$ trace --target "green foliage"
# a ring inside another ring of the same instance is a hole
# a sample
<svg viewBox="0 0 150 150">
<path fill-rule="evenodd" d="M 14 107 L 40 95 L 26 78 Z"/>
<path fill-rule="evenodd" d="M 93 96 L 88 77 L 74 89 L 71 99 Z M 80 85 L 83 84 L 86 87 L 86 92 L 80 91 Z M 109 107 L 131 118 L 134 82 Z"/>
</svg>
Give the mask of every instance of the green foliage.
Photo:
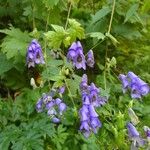
<svg viewBox="0 0 150 150">
<path fill-rule="evenodd" d="M 131 100 L 129 93 L 123 95 L 120 82 L 117 75 L 126 73 L 129 71 L 133 71 L 149 84 L 150 78 L 150 69 L 149 65 L 150 55 L 149 36 L 150 28 L 150 5 L 149 0 L 138 1 L 132 0 L 128 1 L 122 0 L 115 1 L 114 14 L 110 23 L 112 12 L 113 0 L 96 0 L 92 1 L 66 0 L 6 0 L 0 0 L 1 5 L 0 10 L 1 28 L 0 33 L 1 37 L 0 54 L 0 117 L 0 149 L 5 150 L 9 149 L 16 150 L 45 150 L 71 150 L 106 150 L 118 149 L 125 150 L 130 149 L 131 142 L 128 137 L 126 126 L 127 122 L 135 120 L 134 116 L 128 115 L 128 109 L 132 108 L 138 118 L 136 127 L 142 137 L 146 138 L 143 129 L 143 125 L 150 126 L 150 108 L 149 95 L 140 100 Z M 79 130 L 80 120 L 78 112 L 81 107 L 82 103 L 79 85 L 81 81 L 81 77 L 83 73 L 87 73 L 89 82 L 94 82 L 100 87 L 101 95 L 108 98 L 107 104 L 96 110 L 102 123 L 102 126 L 96 135 L 92 134 L 89 138 L 85 138 Z M 61 117 L 61 123 L 57 124 L 53 124 L 50 120 L 45 111 L 37 113 L 35 109 L 36 102 L 41 97 L 42 93 L 48 93 L 50 89 L 61 87 L 64 83 L 66 87 L 65 94 L 57 94 L 67 105 L 67 110 Z M 67 62 L 66 55 L 68 48 L 76 40 L 80 40 L 83 46 L 84 54 L 90 49 L 94 51 L 95 63 L 94 68 L 87 67 L 87 71 L 79 71 L 73 68 L 72 64 Z M 33 38 L 37 38 L 41 45 L 45 61 L 45 65 L 38 65 L 34 68 L 27 68 L 26 61 L 26 54 L 28 46 Z M 32 88 L 30 84 L 31 77 L 35 80 L 36 88 Z M 55 56 L 50 56 L 52 52 Z M 111 27 L 109 32 L 109 26 Z"/>
<path fill-rule="evenodd" d="M 68 22 L 69 22 L 69 26 L 67 30 L 66 30 L 61 26 L 55 25 L 51 25 L 55 31 L 47 31 L 49 32 L 45 33 L 46 39 L 47 39 L 49 43 L 48 43 L 50 48 L 59 49 L 62 43 L 66 47 L 67 47 L 74 41 L 78 38 L 80 39 L 84 38 L 84 30 L 81 26 L 80 23 L 79 23 L 73 19 L 69 19 Z"/>
</svg>

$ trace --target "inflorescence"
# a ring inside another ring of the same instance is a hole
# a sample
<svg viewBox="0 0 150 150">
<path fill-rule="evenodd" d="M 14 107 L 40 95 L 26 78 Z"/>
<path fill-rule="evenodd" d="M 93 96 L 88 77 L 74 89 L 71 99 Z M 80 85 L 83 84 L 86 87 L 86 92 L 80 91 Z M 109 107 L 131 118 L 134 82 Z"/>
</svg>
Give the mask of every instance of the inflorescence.
<svg viewBox="0 0 150 150">
<path fill-rule="evenodd" d="M 80 127 L 80 129 L 83 133 L 85 137 L 90 137 L 88 136 L 92 133 L 91 132 L 97 133 L 99 128 L 102 126 L 102 125 L 98 117 L 98 115 L 95 110 L 95 107 L 99 107 L 105 104 L 107 100 L 106 98 L 100 96 L 100 89 L 96 87 L 94 83 L 92 83 L 89 85 L 88 86 L 88 81 L 87 76 L 85 73 L 82 78 L 82 80 L 80 84 L 80 88 L 82 95 L 82 107 L 79 111 L 81 124 Z"/>
<path fill-rule="evenodd" d="M 26 62 L 27 60 L 28 68 L 33 67 L 35 67 L 35 64 L 44 64 L 45 63 L 44 58 L 42 53 L 42 49 L 40 45 L 36 39 L 33 39 L 28 48 Z"/>
<path fill-rule="evenodd" d="M 59 123 L 61 120 L 60 119 L 63 113 L 64 112 L 65 112 L 67 107 L 65 103 L 59 98 L 58 97 L 54 98 L 58 91 L 59 94 L 63 94 L 65 90 L 65 86 L 63 86 L 60 88 L 56 91 L 57 90 L 52 90 L 51 92 L 47 94 L 43 93 L 42 97 L 39 99 L 36 105 L 36 108 L 37 112 L 44 112 L 42 111 L 46 110 L 48 115 L 51 119 L 53 123 Z"/>
<path fill-rule="evenodd" d="M 128 74 L 127 75 L 121 74 L 119 76 L 120 81 L 121 79 L 122 85 L 123 93 L 126 93 L 127 90 L 130 90 L 131 92 L 131 97 L 135 99 L 137 99 L 141 98 L 141 97 L 146 95 L 150 92 L 150 88 L 149 85 L 142 80 L 136 75 L 132 72 L 128 72 Z"/>
<path fill-rule="evenodd" d="M 92 67 L 93 67 L 95 62 L 94 61 L 93 51 L 91 50 L 89 50 L 88 54 L 87 52 L 87 56 L 86 60 L 85 57 L 83 53 L 83 48 L 80 42 L 81 41 L 76 41 L 78 42 L 73 42 L 69 49 L 67 56 L 67 58 L 70 63 L 70 61 L 74 64 L 72 65 L 78 69 L 83 68 L 85 71 L 86 69 L 86 63 L 87 65 L 87 66 Z"/>
</svg>

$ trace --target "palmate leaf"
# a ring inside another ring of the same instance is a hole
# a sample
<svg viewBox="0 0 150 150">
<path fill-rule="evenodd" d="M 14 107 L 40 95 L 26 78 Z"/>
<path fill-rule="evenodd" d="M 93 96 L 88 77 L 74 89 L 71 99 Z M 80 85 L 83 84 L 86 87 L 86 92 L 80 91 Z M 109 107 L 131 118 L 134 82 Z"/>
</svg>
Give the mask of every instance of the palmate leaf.
<svg viewBox="0 0 150 150">
<path fill-rule="evenodd" d="M 61 125 L 59 125 L 57 129 L 57 130 L 56 134 L 53 135 L 52 140 L 56 146 L 58 150 L 61 150 L 62 148 L 62 146 L 67 138 L 69 134 L 67 133 L 66 132 L 66 128 L 65 128 Z"/>
<path fill-rule="evenodd" d="M 70 43 L 71 43 L 76 40 L 76 38 L 82 39 L 85 38 L 84 29 L 85 28 L 81 27 L 81 24 L 74 19 L 70 19 L 68 20 L 69 22 L 69 27 L 67 31 L 69 33 L 70 39 Z"/>
<path fill-rule="evenodd" d="M 30 42 L 31 38 L 30 38 L 28 33 L 27 32 L 23 32 L 19 29 L 12 27 L 9 28 L 11 29 L 0 30 L 1 33 L 5 33 L 7 35 L 4 39 L 2 44 L 1 45 L 2 50 L 5 54 L 6 53 L 7 58 L 9 59 L 16 56 L 19 52 L 22 56 L 25 56 L 27 47 L 29 42 Z"/>
<path fill-rule="evenodd" d="M 1 60 L 0 67 L 0 75 L 1 75 L 11 69 L 13 66 L 12 62 L 8 60 L 7 59 L 5 55 L 1 53 L 0 56 L 0 62 Z"/>
</svg>

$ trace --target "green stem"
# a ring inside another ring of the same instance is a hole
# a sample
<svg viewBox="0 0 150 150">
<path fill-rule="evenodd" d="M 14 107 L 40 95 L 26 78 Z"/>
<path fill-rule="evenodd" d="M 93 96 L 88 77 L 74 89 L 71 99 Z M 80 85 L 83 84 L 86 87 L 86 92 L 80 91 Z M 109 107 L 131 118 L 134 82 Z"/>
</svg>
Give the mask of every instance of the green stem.
<svg viewBox="0 0 150 150">
<path fill-rule="evenodd" d="M 107 52 L 108 48 L 106 46 L 105 57 L 105 61 L 104 74 L 104 88 L 106 91 L 107 87 L 106 74 L 107 64 Z"/>
<path fill-rule="evenodd" d="M 91 48 L 89 49 L 94 49 L 96 47 L 101 43 L 105 40 L 104 39 L 99 42 L 99 39 L 97 43 L 96 41 L 96 44 Z"/>
<path fill-rule="evenodd" d="M 106 76 L 107 62 L 107 58 L 108 46 L 106 46 L 105 57 L 105 63 L 104 76 L 104 87 L 106 91 L 107 85 Z M 113 18 L 115 7 L 116 0 L 113 0 L 112 10 L 110 20 L 108 30 L 107 32 L 109 35 L 111 30 Z"/>
<path fill-rule="evenodd" d="M 48 76 L 48 72 L 47 59 L 47 42 L 45 37 L 44 44 L 44 53 L 45 63 L 46 69 L 46 73 Z M 48 30 L 48 25 L 50 13 L 48 12 L 47 20 L 46 21 L 45 32 L 49 31 Z M 50 89 L 50 83 L 48 79 L 48 84 Z"/>
<path fill-rule="evenodd" d="M 68 22 L 70 15 L 72 4 L 70 3 L 68 11 L 67 18 L 65 26 L 65 31 L 67 29 L 68 23 Z"/>
<path fill-rule="evenodd" d="M 34 15 L 35 9 L 33 1 L 32 2 L 31 6 L 32 4 L 32 16 L 33 26 L 33 30 L 36 28 Z"/>
<path fill-rule="evenodd" d="M 76 107 L 74 101 L 72 97 L 72 94 L 70 90 L 66 81 L 65 79 L 65 84 L 67 89 L 69 93 L 69 96 L 76 111 Z"/>
<path fill-rule="evenodd" d="M 116 0 L 113 0 L 113 4 L 112 9 L 111 16 L 109 24 L 108 31 L 107 33 L 110 34 L 112 23 L 114 13 Z"/>
</svg>

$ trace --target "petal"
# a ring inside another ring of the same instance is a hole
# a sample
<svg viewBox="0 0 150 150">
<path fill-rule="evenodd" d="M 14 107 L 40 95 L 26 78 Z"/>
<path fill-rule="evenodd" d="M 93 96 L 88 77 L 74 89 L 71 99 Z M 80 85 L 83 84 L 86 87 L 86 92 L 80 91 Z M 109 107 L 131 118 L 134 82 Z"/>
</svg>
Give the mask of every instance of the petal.
<svg viewBox="0 0 150 150">
<path fill-rule="evenodd" d="M 90 117 L 98 117 L 98 115 L 95 110 L 93 105 L 89 105 L 89 109 Z"/>
</svg>

